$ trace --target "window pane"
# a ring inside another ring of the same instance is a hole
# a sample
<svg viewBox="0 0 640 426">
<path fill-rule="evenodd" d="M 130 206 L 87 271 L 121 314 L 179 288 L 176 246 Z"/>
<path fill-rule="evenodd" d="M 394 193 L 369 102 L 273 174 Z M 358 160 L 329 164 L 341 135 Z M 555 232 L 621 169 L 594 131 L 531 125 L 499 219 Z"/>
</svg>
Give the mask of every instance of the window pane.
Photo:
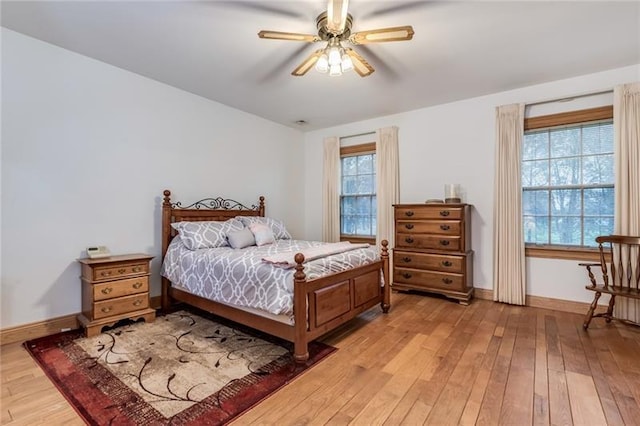
<svg viewBox="0 0 640 426">
<path fill-rule="evenodd" d="M 569 128 L 550 131 L 550 144 L 551 148 L 550 157 L 561 157 L 578 155 L 580 152 L 580 138 L 581 134 L 580 127 L 573 128 Z"/>
<path fill-rule="evenodd" d="M 356 157 L 357 158 L 358 166 L 357 164 L 359 174 L 372 174 L 373 172 L 373 156 L 371 155 L 364 155 Z"/>
<path fill-rule="evenodd" d="M 548 244 L 549 240 L 549 226 L 548 217 L 544 217 L 524 216 L 524 221 L 523 226 L 526 243 L 543 244 Z"/>
<path fill-rule="evenodd" d="M 357 221 L 357 232 L 355 232 L 359 235 L 372 235 L 371 230 L 371 221 L 369 216 L 357 216 L 356 223 Z"/>
<path fill-rule="evenodd" d="M 589 246 L 598 246 L 594 239 L 598 236 L 603 235 L 609 235 L 613 234 L 613 217 L 598 217 L 596 218 L 590 217 L 584 219 L 584 245 Z"/>
<path fill-rule="evenodd" d="M 348 234 L 352 235 L 355 234 L 356 226 L 355 221 L 355 217 L 353 216 L 342 216 L 341 219 L 341 233 L 344 234 Z"/>
<path fill-rule="evenodd" d="M 613 154 L 606 154 L 604 155 L 595 155 L 583 157 L 583 183 L 586 184 L 609 183 L 614 183 L 614 177 Z"/>
<path fill-rule="evenodd" d="M 594 124 L 583 126 L 583 154 L 590 154 L 609 153 L 613 152 L 613 125 L 609 123 Z"/>
<path fill-rule="evenodd" d="M 572 245 L 581 245 L 581 217 L 556 216 L 551 218 L 551 244 Z"/>
<path fill-rule="evenodd" d="M 357 161 L 356 157 L 350 156 L 352 157 L 343 157 L 342 160 L 342 174 L 343 176 L 352 175 L 356 175 L 357 173 Z"/>
<path fill-rule="evenodd" d="M 543 215 L 547 216 L 549 213 L 549 190 L 525 190 L 523 193 L 523 215 Z"/>
<path fill-rule="evenodd" d="M 539 159 L 548 157 L 548 149 L 549 143 L 548 136 L 549 132 L 545 130 L 545 131 L 532 132 L 524 135 L 523 144 L 523 160 Z"/>
<path fill-rule="evenodd" d="M 549 184 L 548 180 L 549 174 L 549 160 L 542 160 L 540 161 L 525 161 L 522 165 L 522 186 L 526 187 L 535 186 L 545 186 Z"/>
<path fill-rule="evenodd" d="M 373 217 L 377 217 L 377 199 L 375 195 L 371 197 L 372 203 L 372 215 Z"/>
<path fill-rule="evenodd" d="M 343 179 L 342 194 L 345 195 L 350 195 L 357 194 L 357 176 L 345 176 Z"/>
<path fill-rule="evenodd" d="M 584 216 L 614 216 L 614 188 L 593 188 L 591 189 L 584 189 Z"/>
<path fill-rule="evenodd" d="M 360 175 L 356 178 L 358 179 L 357 188 L 357 194 L 372 194 L 374 191 L 374 186 L 373 184 L 374 180 L 373 175 Z"/>
<path fill-rule="evenodd" d="M 552 215 L 573 216 L 581 216 L 581 191 L 578 189 L 574 189 L 570 190 L 551 190 L 551 211 Z"/>
<path fill-rule="evenodd" d="M 371 202 L 370 197 L 357 197 L 356 200 L 356 213 L 359 215 L 367 215 L 367 216 L 371 215 Z"/>
<path fill-rule="evenodd" d="M 341 214 L 344 215 L 353 215 L 356 213 L 355 202 L 355 197 L 346 197 L 346 196 L 342 198 L 341 203 Z"/>
<path fill-rule="evenodd" d="M 551 160 L 550 170 L 551 172 L 551 186 L 570 185 L 576 185 L 580 183 L 580 179 L 579 158 L 566 158 L 562 159 L 557 159 Z"/>
</svg>

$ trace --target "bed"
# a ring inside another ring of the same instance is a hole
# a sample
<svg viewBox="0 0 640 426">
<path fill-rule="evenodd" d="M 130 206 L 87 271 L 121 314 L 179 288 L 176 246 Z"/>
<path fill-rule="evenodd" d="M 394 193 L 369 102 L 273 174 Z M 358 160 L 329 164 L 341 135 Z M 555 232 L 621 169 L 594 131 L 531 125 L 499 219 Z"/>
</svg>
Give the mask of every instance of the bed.
<svg viewBox="0 0 640 426">
<path fill-rule="evenodd" d="M 388 313 L 390 306 L 390 292 L 388 242 L 383 240 L 379 256 L 361 265 L 319 276 L 310 273 L 316 268 L 312 264 L 315 260 L 306 263 L 303 253 L 291 253 L 292 263 L 290 273 L 293 277 L 291 290 L 293 302 L 290 315 L 278 315 L 259 309 L 216 301 L 185 287 L 179 280 L 172 281 L 163 274 L 162 279 L 162 309 L 167 312 L 174 302 L 181 302 L 283 339 L 293 343 L 293 356 L 296 362 L 303 363 L 309 359 L 308 343 L 347 322 L 363 312 L 380 303 L 383 312 Z M 171 192 L 165 189 L 162 206 L 162 252 L 163 272 L 168 257 L 172 256 L 177 249 L 172 241 L 177 234 L 180 222 L 230 221 L 235 218 L 247 220 L 257 217 L 265 218 L 265 199 L 261 196 L 257 205 L 249 207 L 230 199 L 216 198 L 206 198 L 186 206 L 178 202 L 171 202 Z M 312 277 L 307 277 L 307 271 Z"/>
</svg>

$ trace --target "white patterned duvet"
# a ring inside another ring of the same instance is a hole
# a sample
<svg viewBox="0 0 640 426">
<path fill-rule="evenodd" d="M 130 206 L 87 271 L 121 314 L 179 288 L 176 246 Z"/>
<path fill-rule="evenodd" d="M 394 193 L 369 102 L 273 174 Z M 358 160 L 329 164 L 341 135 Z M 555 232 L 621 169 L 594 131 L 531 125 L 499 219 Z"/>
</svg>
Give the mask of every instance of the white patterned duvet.
<svg viewBox="0 0 640 426">
<path fill-rule="evenodd" d="M 320 242 L 297 240 L 278 240 L 274 243 L 260 247 L 254 246 L 242 249 L 234 249 L 227 247 L 190 250 L 185 247 L 179 238 L 174 238 L 167 251 L 162 267 L 162 275 L 181 288 L 195 295 L 226 304 L 263 310 L 275 315 L 293 315 L 293 279 L 294 269 L 284 269 L 262 261 L 264 257 L 286 252 L 298 252 L 325 244 Z M 374 262 L 380 258 L 375 248 L 367 247 L 328 256 L 305 263 L 304 272 L 309 280 Z"/>
</svg>

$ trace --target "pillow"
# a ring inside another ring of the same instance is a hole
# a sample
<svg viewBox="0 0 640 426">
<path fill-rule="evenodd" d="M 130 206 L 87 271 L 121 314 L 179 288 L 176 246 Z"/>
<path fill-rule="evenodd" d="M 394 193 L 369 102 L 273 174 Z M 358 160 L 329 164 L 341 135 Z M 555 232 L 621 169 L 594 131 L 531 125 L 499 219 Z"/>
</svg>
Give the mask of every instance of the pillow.
<svg viewBox="0 0 640 426">
<path fill-rule="evenodd" d="M 223 222 L 210 221 L 192 222 L 181 222 L 173 223 L 172 227 L 178 231 L 182 242 L 188 249 L 193 250 L 205 248 L 212 248 L 228 246 L 227 237 L 227 233 L 243 229 L 243 223 L 234 218 Z"/>
<path fill-rule="evenodd" d="M 227 238 L 230 246 L 235 249 L 240 249 L 248 247 L 257 244 L 253 232 L 248 228 L 243 228 L 242 230 L 234 231 L 228 233 Z"/>
<path fill-rule="evenodd" d="M 282 221 L 266 217 L 256 216 L 237 216 L 236 218 L 240 220 L 244 225 L 248 227 L 251 223 L 261 223 L 266 225 L 270 228 L 274 235 L 274 239 L 290 239 L 292 238 Z"/>
<path fill-rule="evenodd" d="M 261 246 L 273 243 L 275 242 L 275 238 L 273 233 L 269 226 L 265 224 L 261 223 L 253 223 L 249 225 L 249 228 L 254 237 L 257 246 Z"/>
</svg>

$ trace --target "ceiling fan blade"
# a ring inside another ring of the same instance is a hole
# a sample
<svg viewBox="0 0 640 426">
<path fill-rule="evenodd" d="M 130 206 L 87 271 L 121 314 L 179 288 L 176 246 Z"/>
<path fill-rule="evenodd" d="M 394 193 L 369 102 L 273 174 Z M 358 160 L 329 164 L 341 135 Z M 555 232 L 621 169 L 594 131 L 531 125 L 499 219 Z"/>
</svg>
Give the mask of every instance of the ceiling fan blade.
<svg viewBox="0 0 640 426">
<path fill-rule="evenodd" d="M 347 18 L 348 0 L 328 0 L 327 15 L 327 27 L 328 31 L 334 34 L 342 34 L 345 28 Z"/>
<path fill-rule="evenodd" d="M 365 77 L 369 75 L 375 71 L 373 67 L 361 56 L 351 48 L 345 48 L 345 52 L 351 59 L 355 70 L 361 77 Z"/>
<path fill-rule="evenodd" d="M 315 42 L 322 40 L 316 35 L 312 35 L 306 34 L 283 32 L 273 31 L 267 31 L 263 30 L 258 33 L 258 37 L 265 39 L 287 40 L 292 41 Z"/>
<path fill-rule="evenodd" d="M 367 31 L 362 31 L 352 34 L 349 38 L 349 42 L 356 45 L 380 42 L 401 41 L 413 39 L 414 31 L 411 26 L 401 26 L 399 27 L 395 27 L 371 30 Z"/>
<path fill-rule="evenodd" d="M 314 52 L 299 65 L 291 74 L 294 76 L 302 76 L 306 74 L 315 64 L 323 53 L 323 49 L 319 49 Z"/>
</svg>

